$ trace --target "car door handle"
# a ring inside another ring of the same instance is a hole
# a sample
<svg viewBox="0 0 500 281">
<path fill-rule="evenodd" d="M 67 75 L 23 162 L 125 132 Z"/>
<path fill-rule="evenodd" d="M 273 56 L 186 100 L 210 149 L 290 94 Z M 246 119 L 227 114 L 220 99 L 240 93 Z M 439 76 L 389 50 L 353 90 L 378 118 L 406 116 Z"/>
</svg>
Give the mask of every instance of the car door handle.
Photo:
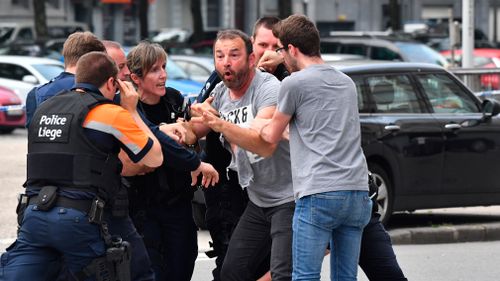
<svg viewBox="0 0 500 281">
<path fill-rule="evenodd" d="M 453 123 L 449 123 L 451 124 L 447 124 L 443 127 L 445 127 L 445 129 L 450 130 L 456 130 L 461 128 L 462 126 L 459 124 Z"/>
<path fill-rule="evenodd" d="M 386 125 L 384 128 L 385 130 L 393 132 L 398 131 L 400 130 L 400 126 L 393 124 L 389 124 L 391 125 Z"/>
</svg>

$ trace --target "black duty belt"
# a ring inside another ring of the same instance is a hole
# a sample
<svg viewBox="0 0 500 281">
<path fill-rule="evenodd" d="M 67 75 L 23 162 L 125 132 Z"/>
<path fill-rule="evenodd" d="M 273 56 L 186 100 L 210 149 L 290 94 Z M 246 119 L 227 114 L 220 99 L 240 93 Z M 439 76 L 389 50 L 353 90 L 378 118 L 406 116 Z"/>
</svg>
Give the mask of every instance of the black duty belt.
<svg viewBox="0 0 500 281">
<path fill-rule="evenodd" d="M 58 196 L 54 205 L 55 206 L 75 209 L 85 213 L 88 214 L 91 208 L 92 202 L 92 200 L 88 199 L 89 200 L 81 199 L 73 199 L 61 196 Z M 28 200 L 28 205 L 37 205 L 39 201 L 38 196 L 31 196 Z"/>
</svg>

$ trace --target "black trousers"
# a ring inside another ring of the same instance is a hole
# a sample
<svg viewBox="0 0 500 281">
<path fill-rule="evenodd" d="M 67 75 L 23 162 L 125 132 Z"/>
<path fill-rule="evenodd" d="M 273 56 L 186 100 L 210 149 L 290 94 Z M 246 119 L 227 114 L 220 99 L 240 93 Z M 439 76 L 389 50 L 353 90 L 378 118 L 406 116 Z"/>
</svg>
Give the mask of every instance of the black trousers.
<svg viewBox="0 0 500 281">
<path fill-rule="evenodd" d="M 292 266 L 292 220 L 296 203 L 291 202 L 268 208 L 262 208 L 257 206 L 251 202 L 249 202 L 237 226 L 232 235 L 221 272 L 221 279 L 225 281 L 246 280 L 244 281 L 256 280 L 259 276 L 255 276 L 262 264 L 266 261 L 266 257 L 270 255 L 270 268 L 273 281 L 291 280 Z"/>
<path fill-rule="evenodd" d="M 382 224 L 379 220 L 380 215 L 378 213 L 374 213 L 369 222 L 363 231 L 359 264 L 362 269 L 370 281 L 386 281 L 407 280 L 402 271 L 397 261 L 396 256 L 393 250 L 392 243 L 389 235 Z"/>
<path fill-rule="evenodd" d="M 205 189 L 203 189 L 204 193 L 206 207 L 207 207 L 205 216 L 206 220 L 206 224 L 212 239 L 213 252 L 209 254 L 216 255 L 216 266 L 212 272 L 214 281 L 220 281 L 220 271 L 222 267 L 231 236 L 241 216 L 247 205 L 248 199 L 246 191 L 242 189 L 237 180 L 237 176 L 235 172 L 231 172 L 226 176 L 225 170 L 220 174 L 221 180 L 216 186 Z M 264 271 L 265 273 L 268 269 L 268 264 Z"/>
<path fill-rule="evenodd" d="M 191 204 L 191 200 L 180 200 L 171 205 L 150 205 L 143 216 L 134 213 L 133 220 L 139 232 L 142 236 L 147 249 L 155 275 L 155 280 L 160 281 L 187 281 L 191 280 L 198 252 L 197 241 L 197 228 L 193 220 Z"/>
</svg>

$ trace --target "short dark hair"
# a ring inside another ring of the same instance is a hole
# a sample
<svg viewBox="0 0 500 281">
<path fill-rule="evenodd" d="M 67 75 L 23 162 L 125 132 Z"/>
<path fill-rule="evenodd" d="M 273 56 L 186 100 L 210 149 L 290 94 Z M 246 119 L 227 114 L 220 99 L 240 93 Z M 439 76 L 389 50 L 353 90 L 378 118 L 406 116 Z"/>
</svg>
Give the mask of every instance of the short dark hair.
<svg viewBox="0 0 500 281">
<path fill-rule="evenodd" d="M 94 51 L 86 54 L 81 57 L 78 61 L 76 66 L 75 83 L 86 83 L 99 87 L 103 86 L 110 77 L 116 78 L 118 73 L 118 69 L 114 61 L 110 56 L 103 52 Z"/>
<path fill-rule="evenodd" d="M 280 20 L 278 17 L 272 16 L 266 16 L 259 19 L 258 19 L 254 25 L 253 30 L 252 37 L 255 38 L 258 29 L 263 26 L 264 27 L 267 29 L 272 30 L 276 24 L 280 22 Z"/>
<path fill-rule="evenodd" d="M 215 45 L 219 40 L 232 39 L 241 38 L 245 44 L 245 48 L 247 52 L 247 55 L 251 54 L 253 51 L 252 43 L 250 38 L 248 35 L 241 31 L 236 29 L 228 29 L 226 30 L 222 30 L 217 33 L 217 36 L 215 41 L 214 42 L 214 52 L 215 50 Z"/>
<path fill-rule="evenodd" d="M 319 32 L 313 22 L 303 15 L 292 15 L 287 18 L 279 22 L 273 29 L 273 33 L 281 42 L 285 49 L 290 44 L 299 49 L 304 55 L 311 56 L 320 56 L 320 39 Z"/>
<path fill-rule="evenodd" d="M 98 51 L 105 52 L 106 50 L 104 44 L 92 33 L 88 31 L 84 32 L 76 32 L 70 35 L 66 40 L 63 45 L 62 56 L 63 54 L 65 66 L 72 66 L 76 65 L 78 60 L 85 54 L 94 51 Z"/>
</svg>

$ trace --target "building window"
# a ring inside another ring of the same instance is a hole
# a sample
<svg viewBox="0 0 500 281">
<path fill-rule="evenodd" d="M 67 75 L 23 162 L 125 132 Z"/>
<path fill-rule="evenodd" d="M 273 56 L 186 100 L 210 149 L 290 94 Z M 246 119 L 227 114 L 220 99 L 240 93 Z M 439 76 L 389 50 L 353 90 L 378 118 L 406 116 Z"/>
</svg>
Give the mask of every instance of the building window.
<svg viewBox="0 0 500 281">
<path fill-rule="evenodd" d="M 29 4 L 30 0 L 11 0 L 12 6 L 15 6 L 24 8 L 28 9 L 30 7 Z"/>
<path fill-rule="evenodd" d="M 207 27 L 220 27 L 220 9 L 221 5 L 220 0 L 208 0 L 206 1 L 207 5 L 207 16 L 206 21 Z"/>
<path fill-rule="evenodd" d="M 59 9 L 60 7 L 60 0 L 45 0 L 49 5 L 50 6 L 55 9 Z"/>
</svg>

